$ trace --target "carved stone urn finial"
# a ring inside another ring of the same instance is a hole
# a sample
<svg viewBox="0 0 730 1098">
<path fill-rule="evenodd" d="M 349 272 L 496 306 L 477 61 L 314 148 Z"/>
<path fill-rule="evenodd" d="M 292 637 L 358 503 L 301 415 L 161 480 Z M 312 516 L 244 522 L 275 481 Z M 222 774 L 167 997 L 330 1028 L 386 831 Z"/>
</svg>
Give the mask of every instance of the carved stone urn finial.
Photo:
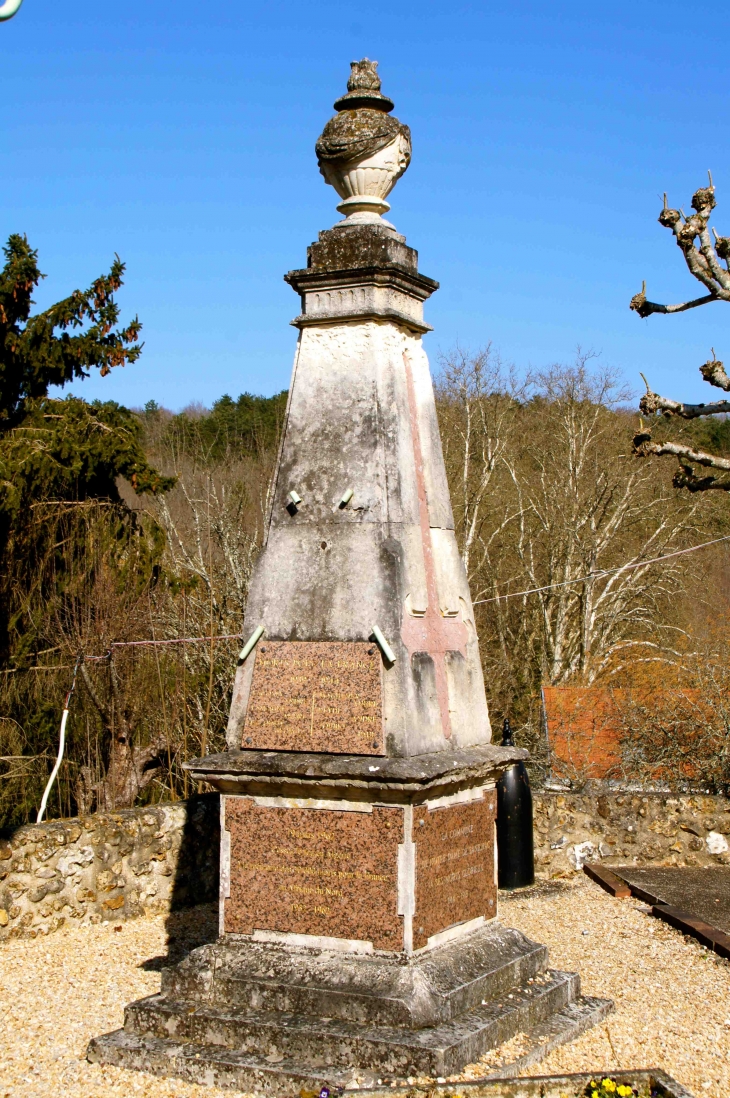
<svg viewBox="0 0 730 1098">
<path fill-rule="evenodd" d="M 360 108 L 369 108 L 379 110 L 387 113 L 393 110 L 394 104 L 392 100 L 381 93 L 381 81 L 377 71 L 378 62 L 365 58 L 360 61 L 351 61 L 351 72 L 347 85 L 348 90 L 346 94 L 336 100 L 334 104 L 335 110 L 342 111 Z"/>
<path fill-rule="evenodd" d="M 409 165 L 411 157 L 411 137 L 409 128 L 389 113 L 394 107 L 393 101 L 380 92 L 381 82 L 377 72 L 377 62 L 366 59 L 352 62 L 347 93 L 336 100 L 334 107 L 338 113 L 329 120 L 316 144 L 316 151 L 320 170 L 327 183 L 333 187 L 342 200 L 336 208 L 346 216 L 342 224 L 380 223 L 392 228 L 381 216 L 391 208 L 385 199 Z"/>
</svg>

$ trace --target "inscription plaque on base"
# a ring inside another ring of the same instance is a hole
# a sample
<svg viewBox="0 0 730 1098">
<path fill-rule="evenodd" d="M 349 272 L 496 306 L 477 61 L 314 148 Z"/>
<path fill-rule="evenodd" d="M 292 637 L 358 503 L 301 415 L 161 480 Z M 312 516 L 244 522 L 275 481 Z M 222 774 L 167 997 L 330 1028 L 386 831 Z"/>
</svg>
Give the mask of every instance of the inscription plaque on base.
<svg viewBox="0 0 730 1098">
<path fill-rule="evenodd" d="M 480 916 L 490 919 L 496 915 L 497 886 L 495 880 L 494 825 L 496 814 L 496 792 L 490 790 L 485 792 L 484 799 L 465 804 L 429 810 L 423 805 L 414 809 L 413 838 L 416 845 L 416 898 L 413 931 L 414 949 L 426 945 L 429 937 L 458 922 L 465 922 Z"/>
<path fill-rule="evenodd" d="M 243 748 L 275 750 L 381 755 L 385 754 L 382 716 L 381 657 L 376 645 L 367 643 L 265 641 L 257 651 L 242 741 Z"/>
<path fill-rule="evenodd" d="M 375 948 L 394 950 L 402 949 L 402 921 L 397 914 L 397 850 L 404 834 L 402 809 L 374 807 L 371 812 L 284 808 L 256 805 L 251 798 L 225 797 L 225 826 L 230 835 L 231 876 L 229 897 L 225 902 L 224 931 L 243 934 L 266 930 L 371 941 Z"/>
</svg>

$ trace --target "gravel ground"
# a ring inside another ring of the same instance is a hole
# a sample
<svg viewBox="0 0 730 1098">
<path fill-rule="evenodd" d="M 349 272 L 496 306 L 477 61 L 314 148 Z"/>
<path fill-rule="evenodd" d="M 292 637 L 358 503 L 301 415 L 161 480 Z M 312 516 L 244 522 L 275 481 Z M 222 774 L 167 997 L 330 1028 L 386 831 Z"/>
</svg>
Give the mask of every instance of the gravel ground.
<svg viewBox="0 0 730 1098">
<path fill-rule="evenodd" d="M 0 946 L 0 1098 L 154 1098 L 231 1098 L 232 1092 L 105 1066 L 91 1065 L 84 1058 L 90 1037 L 121 1027 L 124 1007 L 129 1001 L 159 991 L 161 959 L 167 954 L 166 920 L 161 916 L 134 920 L 123 924 L 67 925 L 52 935 L 31 940 L 9 940 Z"/>
<path fill-rule="evenodd" d="M 605 1023 L 546 1057 L 535 1070 L 541 1074 L 660 1067 L 700 1097 L 727 1098 L 730 1094 L 730 964 L 648 914 L 650 908 L 635 900 L 615 900 L 583 875 L 572 882 L 553 882 L 540 888 L 500 898 L 500 920 L 549 945 L 551 966 L 580 973 L 583 993 L 614 999 L 616 1011 Z"/>
<path fill-rule="evenodd" d="M 501 901 L 502 920 L 550 946 L 552 966 L 580 972 L 585 993 L 613 997 L 618 1011 L 608 1022 L 552 1054 L 538 1067 L 540 1074 L 661 1066 L 699 1096 L 726 1098 L 730 1095 L 730 965 L 646 914 L 646 907 L 633 900 L 616 901 L 583 877 L 574 883 L 558 882 Z M 0 947 L 0 1098 L 193 1098 L 233 1098 L 230 1092 L 87 1063 L 83 1057 L 89 1037 L 121 1026 L 125 1003 L 159 989 L 159 968 L 167 952 L 165 919 L 158 917 L 111 925 L 67 926 L 50 936 L 26 941 L 10 940 Z M 210 913 L 199 909 L 182 920 L 173 947 L 180 955 L 210 930 Z M 468 1074 L 481 1074 L 476 1065 Z"/>
</svg>

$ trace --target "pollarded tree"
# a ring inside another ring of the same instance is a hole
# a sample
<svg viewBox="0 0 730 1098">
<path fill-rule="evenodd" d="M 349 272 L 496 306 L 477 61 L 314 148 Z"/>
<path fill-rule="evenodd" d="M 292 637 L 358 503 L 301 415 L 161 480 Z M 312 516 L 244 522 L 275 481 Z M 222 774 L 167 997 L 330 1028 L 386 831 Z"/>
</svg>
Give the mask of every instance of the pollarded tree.
<svg viewBox="0 0 730 1098">
<path fill-rule="evenodd" d="M 668 314 L 683 312 L 717 301 L 730 302 L 730 237 L 719 236 L 713 227 L 711 237 L 709 221 L 716 202 L 712 177 L 709 172 L 709 186 L 698 190 L 692 198 L 693 213 L 688 217 L 680 210 L 668 207 L 666 194 L 658 222 L 672 231 L 690 272 L 708 291 L 699 297 L 676 304 L 660 304 L 647 300 L 645 281 L 641 291 L 631 299 L 630 308 L 645 318 L 655 313 Z M 656 441 L 652 438 L 652 429 L 643 427 L 634 438 L 634 451 L 641 456 L 658 455 L 673 455 L 678 459 L 679 467 L 674 477 L 674 486 L 694 492 L 713 490 L 730 491 L 730 478 L 719 474 L 730 474 L 730 459 L 698 447 L 692 443 L 668 440 Z M 640 402 L 640 409 L 645 416 L 677 417 L 688 421 L 730 412 L 730 400 L 720 400 L 708 403 L 690 404 L 662 396 L 652 391 L 644 378 L 647 390 Z M 725 391 L 730 391 L 730 380 L 722 361 L 718 360 L 713 349 L 712 358 L 699 367 L 703 379 L 712 385 Z M 715 471 L 701 476 L 695 466 Z"/>
</svg>

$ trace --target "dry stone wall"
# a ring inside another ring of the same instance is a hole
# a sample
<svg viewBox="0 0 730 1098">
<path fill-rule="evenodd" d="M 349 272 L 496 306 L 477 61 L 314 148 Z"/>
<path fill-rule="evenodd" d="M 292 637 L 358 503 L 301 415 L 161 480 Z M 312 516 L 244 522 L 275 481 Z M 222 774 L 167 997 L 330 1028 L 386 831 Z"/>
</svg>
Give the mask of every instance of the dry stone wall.
<svg viewBox="0 0 730 1098">
<path fill-rule="evenodd" d="M 707 866 L 730 863 L 730 800 L 723 796 L 607 792 L 598 786 L 581 792 L 558 793 L 539 791 L 533 792 L 536 872 L 541 876 L 553 877 L 568 876 L 581 870 L 585 862 L 602 862 L 608 865 Z"/>
<path fill-rule="evenodd" d="M 70 919 L 85 922 L 118 921 L 147 913 L 165 913 L 175 907 L 207 902 L 218 897 L 219 801 L 213 794 L 179 802 L 24 826 L 0 839 L 0 939 L 8 937 L 33 937 L 53 931 Z"/>
</svg>

